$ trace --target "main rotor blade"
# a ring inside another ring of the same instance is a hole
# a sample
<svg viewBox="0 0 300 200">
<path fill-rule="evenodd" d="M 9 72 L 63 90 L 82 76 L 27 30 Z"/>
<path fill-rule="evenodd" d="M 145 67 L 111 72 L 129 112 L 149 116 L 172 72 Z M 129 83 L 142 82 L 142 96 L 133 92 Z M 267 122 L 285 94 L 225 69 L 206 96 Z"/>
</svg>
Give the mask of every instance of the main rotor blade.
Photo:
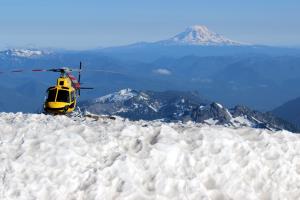
<svg viewBox="0 0 300 200">
<path fill-rule="evenodd" d="M 109 73 L 113 74 L 126 75 L 125 73 L 117 71 L 101 69 L 76 69 L 72 68 L 63 67 L 61 68 L 40 69 L 15 69 L 8 71 L 0 71 L 0 74 L 7 73 L 12 73 L 29 72 L 58 72 L 62 73 L 75 72 L 96 72 Z"/>
<path fill-rule="evenodd" d="M 47 72 L 49 70 L 43 69 L 34 69 L 30 71 L 37 72 Z"/>
<path fill-rule="evenodd" d="M 24 70 L 22 69 L 12 69 L 14 70 L 6 71 L 1 71 L 0 74 L 11 73 L 17 73 L 24 72 Z"/>
<path fill-rule="evenodd" d="M 16 69 L 14 70 L 9 71 L 13 73 L 24 72 L 24 70 L 20 69 Z"/>
<path fill-rule="evenodd" d="M 121 72 L 108 70 L 96 69 L 84 69 L 80 71 L 83 72 L 99 72 L 108 73 L 115 74 L 126 75 L 126 74 Z M 75 69 L 74 71 L 76 71 Z M 77 71 L 79 71 L 78 69 Z"/>
<path fill-rule="evenodd" d="M 94 70 L 90 70 L 92 71 L 99 72 L 112 73 L 119 74 L 123 74 L 120 72 L 108 70 L 96 69 Z"/>
</svg>

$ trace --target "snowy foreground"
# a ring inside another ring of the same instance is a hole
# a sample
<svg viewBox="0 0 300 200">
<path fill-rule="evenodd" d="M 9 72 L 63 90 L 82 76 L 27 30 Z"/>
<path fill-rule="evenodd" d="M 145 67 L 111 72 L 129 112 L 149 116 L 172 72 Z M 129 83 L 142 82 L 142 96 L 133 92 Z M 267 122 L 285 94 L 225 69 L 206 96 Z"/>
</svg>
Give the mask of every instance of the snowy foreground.
<svg viewBox="0 0 300 200">
<path fill-rule="evenodd" d="M 228 199 L 300 199 L 300 135 L 282 131 L 276 133 L 258 129 L 247 128 L 237 129 L 215 126 L 191 124 L 166 124 L 159 122 L 130 122 L 119 118 L 115 120 L 107 119 L 101 119 L 97 120 L 90 118 L 76 120 L 63 116 L 50 116 L 34 114 L 30 115 L 0 113 L 0 199 L 97 199 L 101 200 L 110 199 L 213 199 L 217 200 Z"/>
</svg>

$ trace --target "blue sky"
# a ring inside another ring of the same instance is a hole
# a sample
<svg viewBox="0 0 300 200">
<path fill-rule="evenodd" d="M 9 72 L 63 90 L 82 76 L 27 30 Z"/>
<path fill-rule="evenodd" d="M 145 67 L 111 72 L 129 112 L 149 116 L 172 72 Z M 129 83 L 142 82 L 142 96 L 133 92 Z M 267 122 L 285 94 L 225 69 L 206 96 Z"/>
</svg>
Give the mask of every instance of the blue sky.
<svg viewBox="0 0 300 200">
<path fill-rule="evenodd" d="M 107 46 L 123 45 L 140 41 L 154 41 L 168 38 L 183 30 L 188 26 L 198 24 L 206 25 L 210 29 L 231 39 L 251 43 L 283 46 L 300 46 L 300 0 L 253 0 L 249 1 L 237 0 L 130 0 L 123 1 L 117 0 L 53 0 L 49 1 L 35 0 L 0 0 L 0 48 L 19 47 L 48 47 L 74 49 L 86 49 Z"/>
</svg>

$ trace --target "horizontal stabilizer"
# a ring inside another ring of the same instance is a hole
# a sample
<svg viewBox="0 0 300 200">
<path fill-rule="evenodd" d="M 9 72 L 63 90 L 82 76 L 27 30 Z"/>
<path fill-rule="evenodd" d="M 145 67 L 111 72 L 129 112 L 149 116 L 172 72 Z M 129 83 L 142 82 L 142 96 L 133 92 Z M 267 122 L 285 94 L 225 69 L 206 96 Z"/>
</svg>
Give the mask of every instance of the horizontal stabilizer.
<svg viewBox="0 0 300 200">
<path fill-rule="evenodd" d="M 93 89 L 95 88 L 89 87 L 80 87 L 80 89 Z"/>
</svg>

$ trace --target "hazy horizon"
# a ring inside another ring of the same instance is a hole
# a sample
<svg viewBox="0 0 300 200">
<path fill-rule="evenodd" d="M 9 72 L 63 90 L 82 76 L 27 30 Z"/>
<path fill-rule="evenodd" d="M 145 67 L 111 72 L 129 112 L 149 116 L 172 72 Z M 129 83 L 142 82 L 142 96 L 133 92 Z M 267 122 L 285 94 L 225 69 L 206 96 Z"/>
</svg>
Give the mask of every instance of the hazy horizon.
<svg viewBox="0 0 300 200">
<path fill-rule="evenodd" d="M 0 20 L 2 27 L 0 35 L 0 49 L 5 49 L 13 47 L 29 47 L 38 48 L 42 47 L 78 50 L 124 45 L 143 41 L 151 42 L 169 38 L 182 31 L 189 26 L 197 24 L 205 25 L 211 30 L 233 40 L 254 44 L 277 46 L 300 47 L 300 30 L 299 21 L 300 15 L 298 11 L 300 7 L 300 2 L 293 0 L 286 2 L 276 0 L 263 2 L 256 0 L 249 2 L 241 2 L 236 0 L 214 3 L 207 0 L 201 1 L 193 0 L 186 2 L 174 0 L 143 2 L 136 0 L 131 0 L 124 2 L 112 1 L 108 2 L 104 1 L 89 0 L 85 1 L 73 0 L 43 2 L 36 0 L 29 0 L 25 2 L 18 0 L 5 0 L 0 3 Z"/>
</svg>

